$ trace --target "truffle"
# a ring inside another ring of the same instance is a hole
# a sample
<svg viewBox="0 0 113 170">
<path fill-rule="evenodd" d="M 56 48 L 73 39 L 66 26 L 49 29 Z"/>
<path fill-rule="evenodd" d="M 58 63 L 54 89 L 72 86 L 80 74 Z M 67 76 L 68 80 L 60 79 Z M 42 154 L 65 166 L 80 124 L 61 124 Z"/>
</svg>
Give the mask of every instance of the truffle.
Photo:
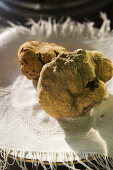
<svg viewBox="0 0 113 170">
<path fill-rule="evenodd" d="M 18 51 L 18 60 L 20 64 L 20 68 L 23 74 L 29 79 L 37 79 L 37 81 L 40 75 L 40 72 L 44 64 L 45 64 L 51 61 L 53 58 L 58 56 L 58 54 L 66 52 L 65 53 L 68 51 L 63 47 L 61 46 L 56 45 L 58 44 L 43 42 L 33 41 L 29 41 L 20 46 L 19 50 Z"/>
<path fill-rule="evenodd" d="M 81 49 L 79 49 L 71 53 L 66 54 L 68 53 L 59 54 L 58 57 L 53 60 L 49 63 L 44 66 L 43 66 L 38 83 L 37 89 L 39 101 L 43 109 L 49 114 L 55 118 L 60 118 L 74 116 L 78 116 L 82 114 L 91 110 L 95 105 L 99 104 L 104 100 L 108 98 L 109 94 L 106 87 L 105 83 L 111 79 L 113 75 L 113 68 L 112 61 L 106 56 L 102 53 L 97 51 L 89 51 Z"/>
</svg>

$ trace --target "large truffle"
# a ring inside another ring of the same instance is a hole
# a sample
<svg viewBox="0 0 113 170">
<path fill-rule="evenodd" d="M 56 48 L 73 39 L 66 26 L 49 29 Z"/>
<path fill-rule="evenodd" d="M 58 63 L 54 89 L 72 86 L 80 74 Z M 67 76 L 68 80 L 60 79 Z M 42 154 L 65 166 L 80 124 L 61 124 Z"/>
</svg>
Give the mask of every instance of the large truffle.
<svg viewBox="0 0 113 170">
<path fill-rule="evenodd" d="M 63 47 L 61 46 L 56 45 L 58 44 L 42 42 L 34 41 L 29 41 L 20 46 L 20 47 L 18 51 L 18 60 L 20 64 L 20 68 L 23 74 L 29 79 L 38 79 L 40 75 L 40 72 L 44 64 L 45 64 L 51 61 L 53 58 L 58 56 L 58 54 L 66 52 L 65 53 L 68 51 Z"/>
<path fill-rule="evenodd" d="M 112 62 L 108 57 L 101 53 L 97 51 L 88 51 L 80 49 L 81 50 L 76 50 L 75 52 L 67 54 L 61 54 L 56 58 L 52 61 L 44 66 L 42 69 L 39 80 L 37 89 L 38 91 L 39 102 L 45 111 L 52 116 L 56 118 L 61 118 L 71 116 L 77 116 L 82 114 L 92 109 L 92 107 L 96 105 L 96 104 L 100 104 L 103 100 L 107 99 L 109 95 L 105 83 L 106 82 L 110 80 L 113 74 L 113 67 Z"/>
</svg>

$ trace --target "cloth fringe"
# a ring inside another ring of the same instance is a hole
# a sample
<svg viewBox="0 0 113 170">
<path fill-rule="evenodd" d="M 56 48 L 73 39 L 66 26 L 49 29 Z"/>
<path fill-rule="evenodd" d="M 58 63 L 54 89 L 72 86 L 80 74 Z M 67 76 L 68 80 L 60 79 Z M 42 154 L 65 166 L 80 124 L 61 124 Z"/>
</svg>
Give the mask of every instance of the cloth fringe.
<svg viewBox="0 0 113 170">
<path fill-rule="evenodd" d="M 41 20 L 37 23 L 35 22 L 31 19 L 29 19 L 28 23 L 27 21 L 27 25 L 31 25 L 31 29 L 32 33 L 38 32 L 39 28 L 40 29 L 42 34 L 45 34 L 48 38 L 51 34 L 55 34 L 57 36 L 63 35 L 64 37 L 68 38 L 73 38 L 73 36 L 80 40 L 81 39 L 88 39 L 88 41 L 90 37 L 90 39 L 101 38 L 106 37 L 111 31 L 110 25 L 110 21 L 105 13 L 100 12 L 100 16 L 103 21 L 103 22 L 100 29 L 96 29 L 94 26 L 94 22 L 87 22 L 83 24 L 77 22 L 77 23 L 71 20 L 71 19 L 69 16 L 67 19 L 64 23 L 57 22 L 57 24 L 55 20 L 52 21 L 50 17 L 48 20 L 48 21 Z"/>
<path fill-rule="evenodd" d="M 75 154 L 69 153 L 60 153 L 61 159 L 62 161 L 58 162 L 56 161 L 58 153 L 51 153 L 33 152 L 31 153 L 32 157 L 32 159 L 27 159 L 27 154 L 28 152 L 19 151 L 13 150 L 15 151 L 5 149 L 1 149 L 0 152 L 0 170 L 4 170 L 8 167 L 14 165 L 15 161 L 22 169 L 23 170 L 27 170 L 27 164 L 28 162 L 31 163 L 32 167 L 35 167 L 37 170 L 40 164 L 44 169 L 45 170 L 51 169 L 52 170 L 56 170 L 59 165 L 63 165 L 72 170 L 79 170 L 78 167 L 79 164 L 88 170 L 94 170 L 92 169 L 98 170 L 102 169 L 111 170 L 113 167 L 113 158 L 109 158 L 100 154 L 97 155 L 93 154 L 87 154 L 87 153 L 77 156 L 75 152 Z M 43 161 L 43 159 L 46 155 L 48 155 L 49 161 L 47 162 Z M 72 161 L 68 161 L 70 157 L 71 159 L 72 157 Z M 53 161 L 53 156 L 55 161 L 56 162 L 51 161 L 52 159 Z M 62 160 L 66 160 L 64 161 Z M 45 153 L 45 156 L 44 155 Z M 74 160 L 76 161 L 73 161 Z"/>
<path fill-rule="evenodd" d="M 82 23 L 84 24 L 74 21 L 69 17 L 64 21 L 66 22 L 60 22 L 62 21 L 56 22 L 56 20 L 53 20 L 49 17 L 47 21 L 45 20 L 40 19 L 38 22 L 36 22 L 32 19 L 30 18 L 26 24 L 27 27 L 25 27 L 21 25 L 17 25 L 9 21 L 7 21 L 10 27 L 8 27 L 8 29 L 12 27 L 23 28 L 21 27 L 26 28 L 28 27 L 28 29 L 32 35 L 33 36 L 34 34 L 34 38 L 35 40 L 35 36 L 38 35 L 38 30 L 39 32 L 39 36 L 45 36 L 45 38 L 47 38 L 51 36 L 60 37 L 61 35 L 65 37 L 63 38 L 68 38 L 72 39 L 76 37 L 77 40 L 81 40 L 97 39 L 97 38 L 102 39 L 109 36 L 109 35 L 111 36 L 112 31 L 110 27 L 110 21 L 107 17 L 106 13 L 100 12 L 100 18 L 101 18 L 103 22 L 100 28 L 101 29 L 95 28 L 94 23 L 95 22 L 88 22 Z"/>
</svg>

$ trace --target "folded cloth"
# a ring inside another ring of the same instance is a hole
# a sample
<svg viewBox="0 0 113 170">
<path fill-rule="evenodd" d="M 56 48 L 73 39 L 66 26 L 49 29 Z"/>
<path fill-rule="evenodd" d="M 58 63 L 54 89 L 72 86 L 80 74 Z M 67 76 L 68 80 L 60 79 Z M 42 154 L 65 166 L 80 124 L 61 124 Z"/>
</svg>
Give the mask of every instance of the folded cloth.
<svg viewBox="0 0 113 170">
<path fill-rule="evenodd" d="M 55 23 L 51 24 L 51 20 L 45 21 L 42 20 L 37 23 L 33 22 L 31 28 L 13 25 L 14 26 L 3 31 L 0 35 L 0 143 L 1 153 L 5 161 L 1 163 L 5 168 L 7 161 L 7 156 L 12 155 L 14 159 L 20 158 L 21 161 L 31 160 L 36 163 L 38 159 L 44 167 L 44 161 L 48 162 L 51 166 L 58 162 L 62 162 L 64 165 L 69 166 L 67 162 L 71 162 L 70 168 L 74 169 L 73 163 L 77 160 L 78 162 L 82 164 L 88 169 L 91 169 L 87 164 L 83 163 L 82 159 L 86 159 L 91 164 L 92 164 L 89 160 L 90 156 L 102 165 L 101 166 L 105 167 L 109 166 L 107 159 L 109 157 L 113 158 L 113 86 L 113 79 L 107 84 L 110 95 L 110 97 L 97 106 L 90 112 L 79 117 L 73 118 L 55 119 L 44 112 L 39 103 L 37 98 L 37 94 L 32 81 L 27 79 L 21 74 L 17 58 L 17 52 L 20 45 L 26 41 L 32 40 L 52 42 L 66 47 L 68 50 L 73 51 L 80 47 L 89 50 L 98 50 L 104 53 L 113 59 L 113 33 L 110 32 L 109 21 L 103 13 L 102 16 L 104 19 L 103 24 L 100 30 L 93 27 L 93 23 L 76 24 L 68 18 L 63 24 Z M 98 161 L 97 155 L 99 159 L 103 157 L 106 158 L 106 161 Z M 112 160 L 108 160 L 112 165 Z"/>
</svg>

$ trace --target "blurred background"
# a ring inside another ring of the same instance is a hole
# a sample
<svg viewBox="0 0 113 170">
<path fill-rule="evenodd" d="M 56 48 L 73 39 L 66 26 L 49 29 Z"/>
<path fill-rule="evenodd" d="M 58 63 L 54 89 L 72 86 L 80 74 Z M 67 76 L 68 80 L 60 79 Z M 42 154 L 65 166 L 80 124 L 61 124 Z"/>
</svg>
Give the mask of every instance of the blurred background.
<svg viewBox="0 0 113 170">
<path fill-rule="evenodd" d="M 106 12 L 108 16 L 108 18 L 112 20 L 113 16 L 113 0 L 0 0 L 0 10 L 1 24 L 5 23 L 5 21 L 9 20 L 15 23 L 18 23 L 25 24 L 26 21 L 30 18 L 34 19 L 36 22 L 41 18 L 47 20 L 49 16 L 50 17 L 57 20 L 58 22 L 62 17 L 64 21 L 68 15 L 69 16 L 74 20 L 81 22 L 92 21 L 94 21 L 96 27 L 100 27 L 102 21 L 99 17 L 100 10 L 101 11 Z M 113 24 L 111 21 L 111 26 L 113 29 Z"/>
</svg>

